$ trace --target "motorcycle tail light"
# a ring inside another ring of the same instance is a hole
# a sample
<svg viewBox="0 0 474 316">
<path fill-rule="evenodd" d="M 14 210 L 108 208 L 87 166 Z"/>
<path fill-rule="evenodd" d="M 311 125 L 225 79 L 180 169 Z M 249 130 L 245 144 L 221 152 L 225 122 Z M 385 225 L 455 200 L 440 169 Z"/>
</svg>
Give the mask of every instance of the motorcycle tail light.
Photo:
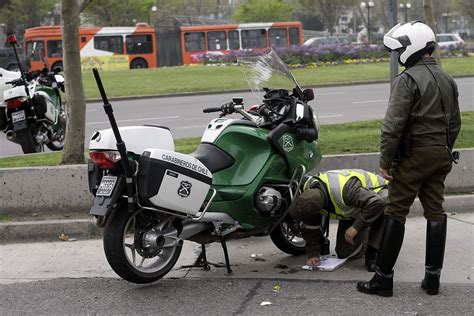
<svg viewBox="0 0 474 316">
<path fill-rule="evenodd" d="M 90 159 L 100 168 L 103 169 L 112 169 L 116 167 L 121 158 L 119 152 L 117 151 L 90 151 L 89 154 Z"/>
<path fill-rule="evenodd" d="M 19 108 L 26 99 L 24 98 L 14 98 L 16 99 L 11 99 L 7 101 L 6 102 L 6 107 L 9 109 L 14 109 Z"/>
</svg>

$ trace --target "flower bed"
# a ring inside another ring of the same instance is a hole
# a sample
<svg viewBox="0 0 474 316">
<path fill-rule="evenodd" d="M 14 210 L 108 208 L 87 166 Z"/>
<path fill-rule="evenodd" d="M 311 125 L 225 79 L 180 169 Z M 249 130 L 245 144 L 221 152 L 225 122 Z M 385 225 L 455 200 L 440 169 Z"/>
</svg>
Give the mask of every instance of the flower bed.
<svg viewBox="0 0 474 316">
<path fill-rule="evenodd" d="M 353 64 L 383 62 L 389 61 L 389 54 L 382 45 L 331 45 L 315 48 L 294 46 L 287 48 L 275 48 L 275 50 L 285 63 L 294 68 L 300 68 L 307 67 L 311 68 L 345 64 Z M 210 52 L 196 57 L 202 64 L 233 64 L 237 62 L 240 57 L 256 56 L 264 54 L 269 50 L 247 50 L 243 51 L 232 51 L 227 54 Z M 474 52 L 474 47 L 464 48 L 450 47 L 439 51 L 442 57 L 463 57 L 468 56 Z"/>
</svg>

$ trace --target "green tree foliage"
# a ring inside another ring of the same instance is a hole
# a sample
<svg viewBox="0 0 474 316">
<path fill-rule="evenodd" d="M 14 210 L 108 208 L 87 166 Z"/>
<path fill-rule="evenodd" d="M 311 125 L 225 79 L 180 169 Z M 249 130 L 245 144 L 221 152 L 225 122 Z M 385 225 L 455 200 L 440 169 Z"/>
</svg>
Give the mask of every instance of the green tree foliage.
<svg viewBox="0 0 474 316">
<path fill-rule="evenodd" d="M 236 22 L 265 22 L 284 21 L 288 21 L 291 19 L 291 15 L 294 9 L 295 8 L 286 1 L 282 0 L 248 0 L 242 2 L 236 9 L 233 17 Z"/>
<path fill-rule="evenodd" d="M 2 1 L 3 6 L 0 10 L 0 22 L 5 23 L 8 29 L 7 32 L 16 34 L 19 38 L 23 37 L 24 30 L 28 28 L 40 26 L 47 16 L 54 11 L 55 6 L 58 1 L 56 0 L 37 0 L 33 1 L 29 0 L 12 0 L 8 1 Z"/>
<path fill-rule="evenodd" d="M 154 0 L 94 0 L 88 5 L 83 14 L 87 21 L 96 26 L 132 26 L 139 22 L 150 22 L 151 7 L 156 4 Z"/>
</svg>

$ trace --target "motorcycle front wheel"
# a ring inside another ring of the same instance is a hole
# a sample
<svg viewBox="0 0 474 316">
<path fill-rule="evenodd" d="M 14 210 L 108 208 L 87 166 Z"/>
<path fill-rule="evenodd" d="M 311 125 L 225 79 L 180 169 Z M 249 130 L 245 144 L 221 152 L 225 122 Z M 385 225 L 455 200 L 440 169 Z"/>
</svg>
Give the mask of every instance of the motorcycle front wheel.
<svg viewBox="0 0 474 316">
<path fill-rule="evenodd" d="M 23 153 L 27 154 L 41 152 L 42 150 L 42 145 L 37 144 L 34 139 L 31 128 L 27 126 L 27 128 L 20 130 L 19 129 L 16 133 L 16 137 L 17 141 L 21 146 Z"/>
<path fill-rule="evenodd" d="M 132 214 L 129 213 L 124 203 L 118 208 L 107 221 L 104 231 L 103 241 L 105 254 L 108 261 L 113 270 L 121 277 L 127 281 L 140 284 L 151 283 L 161 278 L 170 271 L 177 261 L 181 252 L 182 246 L 177 243 L 170 245 L 164 245 L 161 249 L 155 250 L 150 250 L 143 246 L 142 241 L 143 233 L 149 229 L 150 225 L 159 226 L 162 230 L 170 227 L 171 223 L 161 222 L 157 219 L 155 214 L 150 211 L 143 210 L 139 210 Z"/>
<path fill-rule="evenodd" d="M 281 224 L 272 231 L 270 235 L 271 239 L 277 248 L 286 253 L 297 256 L 305 254 L 305 242 L 302 237 L 301 230 L 299 226 L 299 223 L 288 216 Z"/>
</svg>

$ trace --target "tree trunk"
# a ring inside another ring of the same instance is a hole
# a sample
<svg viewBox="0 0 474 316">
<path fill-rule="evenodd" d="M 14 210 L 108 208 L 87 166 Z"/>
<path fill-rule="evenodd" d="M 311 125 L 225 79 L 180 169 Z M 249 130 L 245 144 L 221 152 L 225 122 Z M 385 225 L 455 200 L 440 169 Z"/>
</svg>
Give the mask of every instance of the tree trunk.
<svg viewBox="0 0 474 316">
<path fill-rule="evenodd" d="M 65 83 L 67 122 L 65 142 L 64 148 L 62 154 L 62 164 L 77 164 L 84 163 L 85 114 L 85 98 L 83 88 L 79 42 L 79 31 L 80 21 L 79 17 L 80 11 L 80 5 L 77 0 L 61 0 L 61 14 L 62 26 L 61 26 L 63 42 L 63 58 L 65 79 Z"/>
<path fill-rule="evenodd" d="M 432 0 L 423 0 L 423 4 L 425 20 L 427 25 L 436 33 L 437 27 L 434 17 L 433 10 L 433 5 Z M 441 58 L 440 53 L 438 48 L 434 50 L 433 56 L 441 67 Z"/>
</svg>

